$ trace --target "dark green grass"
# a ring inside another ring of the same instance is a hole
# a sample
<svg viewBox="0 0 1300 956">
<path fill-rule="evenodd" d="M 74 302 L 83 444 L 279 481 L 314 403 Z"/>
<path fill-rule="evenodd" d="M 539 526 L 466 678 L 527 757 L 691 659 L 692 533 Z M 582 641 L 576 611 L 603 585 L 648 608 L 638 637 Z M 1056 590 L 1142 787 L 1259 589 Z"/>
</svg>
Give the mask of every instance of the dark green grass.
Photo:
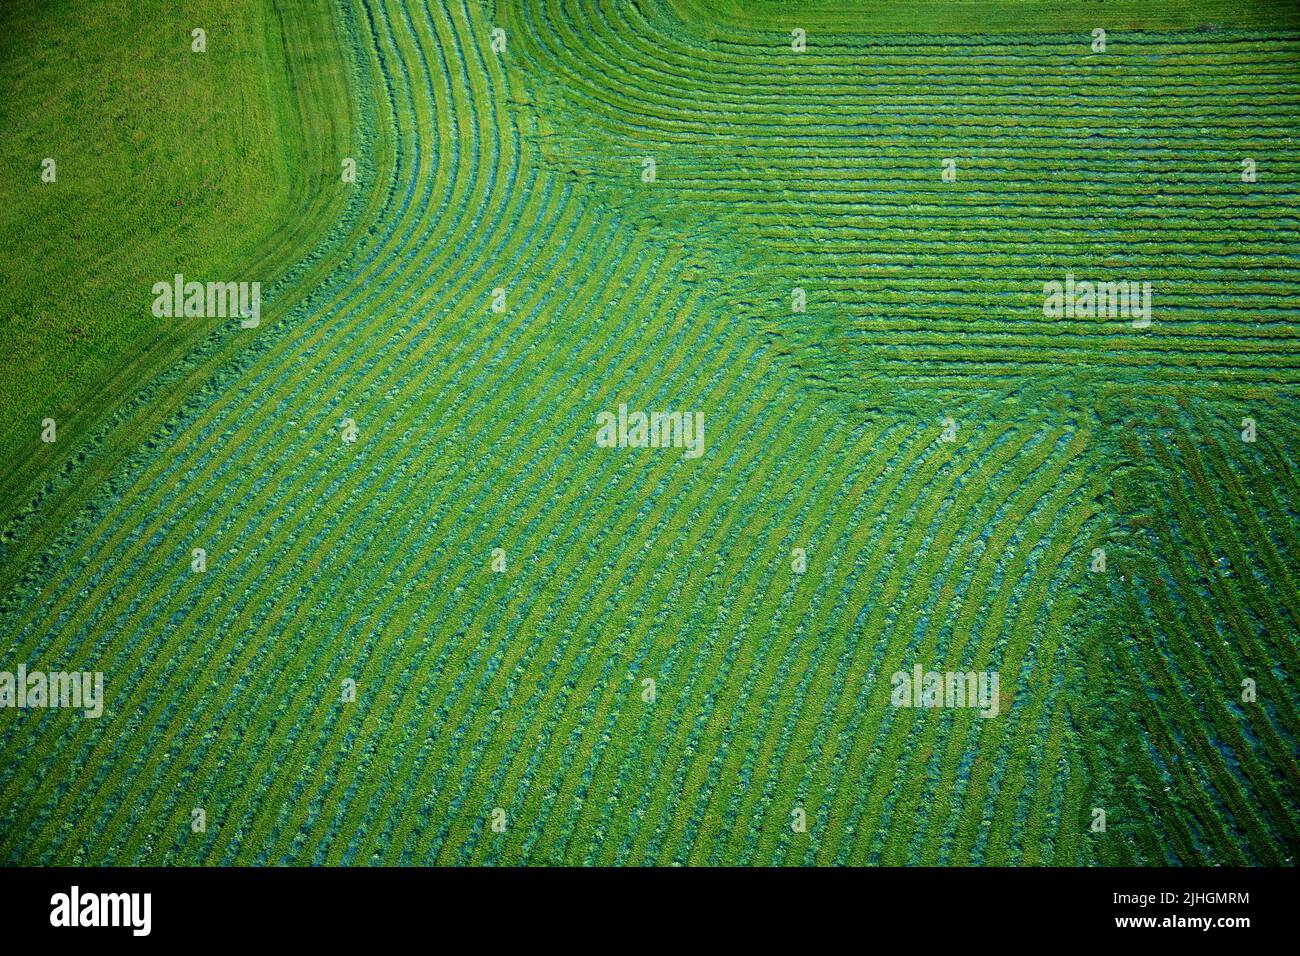
<svg viewBox="0 0 1300 956">
<path fill-rule="evenodd" d="M 1294 35 L 1264 30 L 1114 33 L 1100 62 L 1068 23 L 1007 38 L 971 30 L 968 5 L 948 6 L 945 35 L 875 36 L 870 15 L 817 39 L 797 63 L 778 29 L 698 19 L 664 3 L 355 0 L 326 12 L 293 5 L 308 30 L 286 32 L 286 55 L 347 84 L 366 174 L 351 205 L 334 207 L 337 160 L 301 191 L 303 229 L 244 262 L 281 262 L 283 307 L 253 342 L 224 337 L 163 377 L 175 399 L 134 408 L 10 527 L 0 599 L 1 661 L 104 669 L 111 696 L 100 721 L 60 713 L 0 712 L 0 860 L 28 863 L 1031 864 L 1288 862 L 1295 852 L 1295 589 L 1292 430 L 1295 312 Z M 1121 323 L 1044 322 L 1040 283 L 1068 269 L 1155 270 L 1157 325 L 1142 338 Z M 704 411 L 709 439 L 703 458 L 593 447 L 595 412 L 620 403 Z M 892 708 L 889 676 L 910 666 L 1001 671 L 1000 717 Z M 326 124 L 329 89 L 289 71 L 303 123 Z M 1260 673 L 1260 708 L 1209 708 L 1248 673 Z M 1260 182 L 1247 190 L 1234 175 L 1241 148 L 1262 157 Z M 1236 420 L 1259 408 L 1259 444 L 1233 444 Z M 346 49 L 311 57 L 293 38 L 327 33 Z M 961 156 L 959 182 L 940 182 L 938 157 Z M 50 464 L 28 460 L 14 481 L 42 483 Z M 793 285 L 810 290 L 808 313 L 790 314 Z M 1112 555 L 1105 575 L 1086 570 L 1097 546 Z M 638 179 L 647 152 L 660 160 L 653 185 Z M 208 549 L 208 571 L 190 573 L 192 547 Z M 504 56 L 489 48 L 494 25 L 508 29 Z M 356 445 L 339 441 L 342 419 L 359 423 Z M 508 572 L 490 572 L 492 548 L 507 550 Z M 1109 813 L 1107 833 L 1088 829 L 1095 806 Z M 189 830 L 192 808 L 207 809 L 207 832 Z M 357 680 L 357 702 L 340 700 L 341 679 Z M 956 442 L 939 440 L 945 414 L 959 427 Z M 168 171 L 177 188 L 198 166 Z"/>
</svg>

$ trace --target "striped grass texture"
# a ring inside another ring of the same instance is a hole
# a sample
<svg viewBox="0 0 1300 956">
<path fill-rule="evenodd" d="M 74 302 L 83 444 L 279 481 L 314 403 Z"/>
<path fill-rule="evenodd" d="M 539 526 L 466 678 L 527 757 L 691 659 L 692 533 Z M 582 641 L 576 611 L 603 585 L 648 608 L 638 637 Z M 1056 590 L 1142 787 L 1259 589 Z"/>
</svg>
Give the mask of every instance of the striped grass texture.
<svg viewBox="0 0 1300 956">
<path fill-rule="evenodd" d="M 166 364 L 78 441 L 67 464 L 28 457 L 10 481 L 24 496 L 4 532 L 1 665 L 104 671 L 105 716 L 0 709 L 0 861 L 45 864 L 1111 865 L 1292 863 L 1300 837 L 1296 663 L 1297 170 L 1300 32 L 1262 16 L 1183 31 L 1154 22 L 1112 29 L 1105 54 L 1090 50 L 1092 24 L 1056 19 L 1015 32 L 978 32 L 958 4 L 948 30 L 876 28 L 847 4 L 816 3 L 804 52 L 790 48 L 797 4 L 762 3 L 711 19 L 688 0 L 339 0 L 331 5 L 249 4 L 264 17 L 289 7 L 340 46 L 322 81 L 303 85 L 283 124 L 334 124 L 299 157 L 304 176 L 273 242 L 227 251 L 230 274 L 278 276 L 265 329 L 241 340 L 236 326 Z M 1043 284 L 1068 272 L 1151 281 L 1154 322 L 1043 316 Z M 890 675 L 913 668 L 1000 672 L 999 715 L 892 707 Z M 618 406 L 703 412 L 707 451 L 595 447 L 596 414 Z M 358 183 L 338 182 L 340 148 L 359 158 Z M 207 549 L 207 571 L 191 573 L 192 548 Z"/>
</svg>

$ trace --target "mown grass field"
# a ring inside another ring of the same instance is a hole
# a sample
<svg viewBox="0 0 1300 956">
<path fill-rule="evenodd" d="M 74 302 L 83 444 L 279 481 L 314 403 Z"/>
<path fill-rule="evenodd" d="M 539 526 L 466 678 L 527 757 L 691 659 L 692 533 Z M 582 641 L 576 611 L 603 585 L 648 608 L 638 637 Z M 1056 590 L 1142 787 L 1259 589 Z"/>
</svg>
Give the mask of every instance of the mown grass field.
<svg viewBox="0 0 1300 956">
<path fill-rule="evenodd" d="M 0 225 L 12 251 L 0 263 L 0 344 L 10 361 L 0 380 L 0 404 L 13 411 L 0 426 L 0 517 L 25 522 L 3 533 L 4 585 L 72 517 L 96 484 L 112 475 L 127 453 L 148 439 L 191 392 L 248 343 L 217 321 L 161 322 L 141 306 L 141 288 L 178 271 L 216 279 L 232 267 L 264 283 L 268 310 L 282 310 L 320 279 L 303 254 L 332 235 L 338 243 L 356 214 L 347 205 L 366 200 L 331 189 L 339 160 L 363 134 L 336 12 L 322 1 L 271 5 L 208 2 L 142 13 L 136 4 L 45 3 L 34 0 L 7 4 L 0 14 L 0 64 L 7 93 L 0 107 Z M 191 54 L 191 30 L 201 23 L 214 39 L 204 56 Z M 55 419 L 60 441 L 43 445 L 32 419 Z M 45 157 L 55 159 L 56 181 L 47 184 L 39 177 Z"/>
<path fill-rule="evenodd" d="M 1287 4 L 899 4 L 566 0 L 270 0 L 106 20 L 90 4 L 15 6 L 0 45 L 0 69 L 17 95 L 0 112 L 3 225 L 25 251 L 0 265 L 0 298 L 12 361 L 0 380 L 6 415 L 0 666 L 104 672 L 105 715 L 0 708 L 0 859 L 10 863 L 221 864 L 1291 864 L 1300 841 L 1296 444 L 1300 28 Z M 148 288 L 179 270 L 265 283 L 264 325 L 153 318 Z M 1152 323 L 1044 316 L 1043 285 L 1068 273 L 1153 284 Z M 890 675 L 912 668 L 1000 672 L 1000 714 L 892 707 Z M 619 406 L 703 412 L 706 451 L 596 447 L 596 414 Z M 67 422 L 53 446 L 39 441 L 43 409 Z M 59 183 L 39 183 L 40 157 L 59 150 Z M 208 20 L 209 53 L 189 53 L 189 29 Z M 69 68 L 70 52 L 121 71 Z M 340 181 L 341 158 L 358 160 L 357 183 Z"/>
</svg>

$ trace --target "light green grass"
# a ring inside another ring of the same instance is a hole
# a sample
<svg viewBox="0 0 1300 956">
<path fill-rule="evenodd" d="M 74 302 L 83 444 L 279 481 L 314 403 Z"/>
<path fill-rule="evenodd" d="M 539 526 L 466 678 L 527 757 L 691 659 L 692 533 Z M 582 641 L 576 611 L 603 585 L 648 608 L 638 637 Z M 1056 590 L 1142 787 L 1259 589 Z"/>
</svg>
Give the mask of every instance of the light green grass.
<svg viewBox="0 0 1300 956">
<path fill-rule="evenodd" d="M 0 262 L 0 347 L 10 359 L 0 374 L 0 406 L 10 410 L 0 425 L 0 514 L 7 521 L 40 491 L 42 480 L 75 481 L 72 492 L 44 498 L 36 524 L 56 528 L 71 515 L 64 505 L 105 477 L 223 360 L 246 346 L 254 334 L 217 319 L 160 319 L 151 314 L 153 284 L 178 272 L 198 280 L 261 281 L 267 301 L 265 328 L 303 291 L 293 286 L 273 294 L 284 275 L 334 228 L 349 197 L 339 182 L 339 161 L 362 146 L 335 7 L 322 1 L 269 4 L 216 1 L 143 13 L 136 4 L 8 3 L 0 14 L 0 70 L 6 90 L 0 112 L 0 222 L 11 251 Z M 98 431 L 134 402 L 125 430 L 108 436 Z M 56 420 L 59 440 L 52 446 L 39 441 L 43 418 Z M 191 53 L 191 29 L 207 30 L 207 53 Z M 57 182 L 44 184 L 39 177 L 45 156 L 57 162 Z M 203 357 L 178 364 L 197 348 Z"/>
</svg>

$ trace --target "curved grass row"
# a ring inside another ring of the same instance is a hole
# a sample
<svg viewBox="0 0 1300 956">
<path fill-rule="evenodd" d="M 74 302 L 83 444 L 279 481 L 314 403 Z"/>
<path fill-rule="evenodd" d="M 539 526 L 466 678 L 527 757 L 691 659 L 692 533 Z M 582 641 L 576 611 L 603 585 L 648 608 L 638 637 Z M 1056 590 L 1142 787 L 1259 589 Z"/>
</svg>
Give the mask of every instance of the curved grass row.
<svg viewBox="0 0 1300 956">
<path fill-rule="evenodd" d="M 1124 615 L 1110 622 L 1112 663 L 1125 677 L 1110 688 L 1111 700 L 1128 709 L 1123 718 L 1107 715 L 1117 780 L 1133 774 L 1138 808 L 1159 823 L 1160 835 L 1135 830 L 1132 816 L 1123 821 L 1135 862 L 1195 864 L 1291 864 L 1300 838 L 1294 807 L 1300 782 L 1294 763 L 1298 734 L 1295 682 L 1297 593 L 1292 571 L 1296 533 L 1291 491 L 1274 481 L 1277 447 L 1289 443 L 1292 429 L 1287 417 L 1268 414 L 1274 403 L 1252 406 L 1192 399 L 1160 412 L 1148 428 L 1129 416 L 1141 405 L 1126 406 L 1122 419 L 1130 434 L 1122 460 L 1128 473 L 1121 487 L 1135 516 L 1125 530 L 1124 581 L 1111 584 Z M 1255 445 L 1240 440 L 1238 419 L 1253 412 L 1266 424 Z M 1243 680 L 1255 681 L 1256 699 L 1245 700 Z"/>
<path fill-rule="evenodd" d="M 1254 33 L 1116 36 L 1116 56 L 1098 68 L 1061 36 L 819 40 L 797 65 L 776 65 L 789 38 L 681 21 L 666 4 L 355 1 L 340 7 L 364 119 L 365 181 L 332 235 L 284 284 L 285 315 L 236 356 L 197 363 L 193 389 L 106 477 L 70 497 L 68 520 L 17 563 L 0 607 L 11 659 L 105 671 L 110 699 L 98 722 L 53 711 L 0 713 L 0 858 L 13 862 L 244 864 L 995 864 L 1286 861 L 1295 842 L 1295 613 L 1288 442 L 1275 431 L 1243 460 L 1221 434 L 1166 443 L 1167 423 L 1136 431 L 1114 411 L 1152 379 L 1178 401 L 1220 376 L 1215 402 L 1267 395 L 1271 426 L 1293 386 L 1294 163 L 1275 143 L 1295 125 L 1291 37 Z M 1068 263 L 1136 271 L 1171 255 L 1163 327 L 1139 339 L 1116 323 L 1044 322 L 1033 287 Z M 911 668 L 1001 671 L 1001 716 L 892 708 L 890 675 Z M 595 414 L 618 405 L 704 411 L 707 452 L 595 448 Z M 1206 712 L 1217 686 L 1259 673 L 1259 709 Z M 1238 145 L 1278 159 L 1243 200 L 1230 184 Z M 1097 217 L 1069 203 L 1083 189 L 1130 218 L 1101 238 L 1082 233 Z M 939 182 L 935 141 L 971 152 L 956 185 Z M 1085 138 L 1070 123 L 1126 121 L 1140 114 L 1151 128 Z M 1089 550 L 1113 547 L 1111 573 L 1087 575 Z M 1087 830 L 1096 805 L 1112 809 L 1110 834 Z M 792 286 L 809 288 L 808 314 L 788 314 Z M 1197 404 L 1201 423 L 1250 411 Z M 1236 572 L 1226 584 L 1202 575 L 1222 556 Z M 655 183 L 638 180 L 645 154 L 661 158 Z M 208 548 L 208 571 L 189 572 L 194 546 Z M 207 810 L 207 832 L 190 832 L 192 808 Z M 506 52 L 491 49 L 492 27 L 507 28 Z M 942 416 L 954 417 L 957 441 L 941 440 Z M 806 572 L 791 569 L 792 548 L 807 549 Z"/>
<path fill-rule="evenodd" d="M 142 20 L 127 13 L 72 7 L 40 20 L 26 4 L 6 10 L 5 55 L 12 123 L 3 150 L 10 192 L 3 206 L 17 219 L 8 232 L 33 254 L 15 259 L 24 274 L 6 277 L 4 298 L 10 353 L 17 359 L 0 385 L 6 406 L 15 410 L 5 427 L 3 562 L 0 585 L 7 588 L 75 515 L 82 502 L 210 376 L 213 367 L 242 353 L 254 333 L 214 320 L 158 320 L 149 313 L 151 283 L 172 273 L 263 282 L 264 330 L 287 312 L 321 275 L 320 259 L 338 257 L 366 196 L 338 187 L 340 158 L 362 154 L 374 131 L 365 124 L 341 7 L 313 1 L 235 8 L 227 3 L 208 3 Z M 37 184 L 38 158 L 51 154 L 60 163 L 57 183 Z M 205 25 L 212 41 L 206 54 L 190 53 L 190 28 Z M 49 446 L 38 441 L 41 417 L 56 418 L 60 440 Z M 78 40 L 59 52 L 59 38 L 71 29 Z M 94 94 L 77 88 L 94 75 Z"/>
<path fill-rule="evenodd" d="M 789 290 L 826 275 L 810 293 L 810 317 L 785 320 L 793 335 L 820 350 L 807 363 L 825 377 L 829 342 L 844 343 L 834 361 L 856 356 L 837 383 L 933 368 L 936 381 L 954 366 L 1003 376 L 1036 377 L 1050 363 L 1081 363 L 1100 375 L 1139 378 L 1153 367 L 1162 378 L 1294 381 L 1290 360 L 1295 332 L 1294 167 L 1279 146 L 1295 127 L 1293 39 L 1258 35 L 1184 39 L 1145 33 L 1119 35 L 1106 56 L 1092 55 L 1080 39 L 1003 37 L 911 57 L 909 40 L 864 39 L 867 51 L 844 45 L 842 33 L 800 55 L 776 38 L 739 31 L 706 43 L 651 9 L 576 3 L 511 10 L 536 38 L 538 69 L 580 78 L 619 75 L 618 85 L 589 81 L 556 91 L 586 117 L 605 117 L 608 134 L 594 141 L 585 122 L 561 161 L 589 154 L 602 174 L 615 177 L 640 154 L 657 153 L 661 180 L 687 210 L 724 210 L 746 223 L 753 238 L 780 248 L 769 273 L 777 317 Z M 1120 321 L 1048 321 L 1041 318 L 1042 283 L 1070 269 L 1085 277 L 1090 269 L 1154 281 L 1159 319 L 1154 329 L 1136 336 Z M 943 106 L 922 107 L 906 122 L 895 101 L 883 112 L 858 99 L 893 73 L 914 90 L 947 97 Z M 1276 248 L 1283 271 L 1242 258 L 1230 276 L 1220 271 L 1222 251 L 1247 245 L 1256 251 Z M 989 97 L 987 83 L 971 82 L 969 103 L 950 80 L 964 70 L 996 73 L 1007 98 Z M 1273 172 L 1248 187 L 1239 182 L 1239 159 L 1249 154 Z M 1060 90 L 1045 89 L 1036 69 L 1060 54 Z M 940 182 L 939 157 L 961 157 L 958 183 Z M 1009 267 L 1026 270 L 1023 293 L 996 278 Z M 1265 318 L 1239 348 L 1242 312 Z M 1183 167 L 1200 179 L 1197 193 L 1177 193 Z M 838 196 L 810 193 L 817 174 L 840 187 Z M 1268 48 L 1273 71 L 1241 60 Z M 1153 150 L 1176 150 L 1180 169 L 1172 172 Z M 1087 108 L 1102 89 L 1115 117 Z M 996 285 L 964 276 L 986 262 Z M 916 181 L 917 162 L 920 158 L 929 154 L 929 181 Z M 864 269 L 853 261 L 877 250 L 890 251 Z M 1091 234 L 1091 223 L 1110 217 L 1116 228 Z M 1087 204 L 1077 200 L 1079 179 L 1092 186 Z M 910 216 L 943 226 L 917 232 Z M 842 245 L 836 258 L 826 256 L 826 237 Z M 1183 244 L 1176 258 L 1159 242 Z"/>
</svg>

